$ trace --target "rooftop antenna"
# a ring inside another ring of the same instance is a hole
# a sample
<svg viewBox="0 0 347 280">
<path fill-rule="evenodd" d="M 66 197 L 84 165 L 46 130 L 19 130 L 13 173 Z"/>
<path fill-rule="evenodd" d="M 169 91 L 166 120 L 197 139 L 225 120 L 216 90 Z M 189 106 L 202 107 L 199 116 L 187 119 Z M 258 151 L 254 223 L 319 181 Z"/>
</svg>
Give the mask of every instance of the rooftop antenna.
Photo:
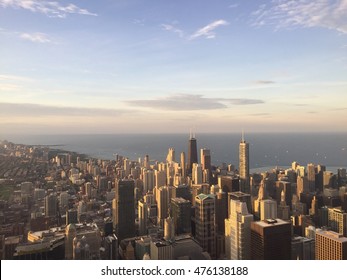
<svg viewBox="0 0 347 280">
<path fill-rule="evenodd" d="M 190 139 L 192 139 L 192 129 L 190 127 Z"/>
<path fill-rule="evenodd" d="M 242 134 L 241 141 L 244 142 L 245 141 L 244 138 L 244 129 L 242 129 Z"/>
</svg>

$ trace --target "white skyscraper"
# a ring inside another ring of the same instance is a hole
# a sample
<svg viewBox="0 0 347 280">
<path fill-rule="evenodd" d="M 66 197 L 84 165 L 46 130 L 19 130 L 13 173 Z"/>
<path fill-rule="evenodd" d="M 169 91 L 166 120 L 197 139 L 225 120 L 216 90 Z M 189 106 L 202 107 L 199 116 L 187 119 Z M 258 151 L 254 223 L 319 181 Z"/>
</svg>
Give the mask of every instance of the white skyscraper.
<svg viewBox="0 0 347 280">
<path fill-rule="evenodd" d="M 235 200 L 230 200 L 230 215 L 228 219 L 225 219 L 225 246 L 227 259 L 238 260 L 249 260 L 251 257 L 250 251 L 251 233 L 251 223 L 253 220 L 253 215 L 248 212 L 247 206 L 246 202 L 243 202 Z"/>
</svg>

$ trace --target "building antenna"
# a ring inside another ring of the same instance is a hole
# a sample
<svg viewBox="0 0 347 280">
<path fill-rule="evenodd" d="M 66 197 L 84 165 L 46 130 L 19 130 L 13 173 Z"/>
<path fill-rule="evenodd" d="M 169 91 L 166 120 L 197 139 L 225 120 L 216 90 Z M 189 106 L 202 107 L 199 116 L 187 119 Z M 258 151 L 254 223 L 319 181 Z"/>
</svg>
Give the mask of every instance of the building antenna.
<svg viewBox="0 0 347 280">
<path fill-rule="evenodd" d="M 192 129 L 190 127 L 190 139 L 192 139 Z"/>
<path fill-rule="evenodd" d="M 244 129 L 242 129 L 242 134 L 241 141 L 244 142 L 245 141 L 244 138 Z"/>
</svg>

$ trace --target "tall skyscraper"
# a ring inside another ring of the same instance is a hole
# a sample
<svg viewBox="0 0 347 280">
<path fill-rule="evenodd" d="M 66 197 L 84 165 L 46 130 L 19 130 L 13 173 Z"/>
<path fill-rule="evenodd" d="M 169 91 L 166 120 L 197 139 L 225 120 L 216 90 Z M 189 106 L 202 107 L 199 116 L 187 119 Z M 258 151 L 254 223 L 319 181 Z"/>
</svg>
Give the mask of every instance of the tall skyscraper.
<svg viewBox="0 0 347 280">
<path fill-rule="evenodd" d="M 200 158 L 201 162 L 202 170 L 206 170 L 205 169 L 210 171 L 211 169 L 211 159 L 210 150 L 205 148 L 204 148 L 200 150 Z"/>
<path fill-rule="evenodd" d="M 291 260 L 291 223 L 279 219 L 275 220 L 270 218 L 269 220 L 253 222 L 251 224 L 251 259 L 256 260 Z"/>
<path fill-rule="evenodd" d="M 148 211 L 148 207 L 147 203 L 142 200 L 144 199 L 141 199 L 138 203 L 138 211 L 139 229 L 139 235 L 146 235 L 147 233 L 147 229 Z"/>
<path fill-rule="evenodd" d="M 181 163 L 182 177 L 184 181 L 184 182 L 181 183 L 185 183 L 186 177 L 186 163 L 185 154 L 186 153 L 182 152 L 180 157 Z"/>
<path fill-rule="evenodd" d="M 197 146 L 197 141 L 194 134 L 190 134 L 190 136 L 188 148 L 188 174 L 191 174 L 192 172 L 193 163 L 198 163 Z"/>
<path fill-rule="evenodd" d="M 316 260 L 347 260 L 347 238 L 342 236 L 342 235 L 333 231 L 327 231 L 318 229 L 316 232 L 316 245 L 315 250 L 316 256 Z"/>
<path fill-rule="evenodd" d="M 160 187 L 157 191 L 156 198 L 157 196 L 157 200 L 158 216 L 157 214 L 158 224 L 160 224 L 162 227 L 164 224 L 164 219 L 168 217 L 169 201 L 169 191 L 168 187 L 164 186 L 165 187 Z"/>
<path fill-rule="evenodd" d="M 241 190 L 245 192 L 245 191 L 249 184 L 249 144 L 245 141 L 243 132 L 241 141 L 239 145 L 239 173 L 241 181 Z"/>
<path fill-rule="evenodd" d="M 231 209 L 229 218 L 225 220 L 225 241 L 226 253 L 227 259 L 238 260 L 251 260 L 251 249 L 250 245 L 251 241 L 251 223 L 253 220 L 253 215 L 248 212 L 247 206 L 246 202 L 243 202 L 236 200 L 231 199 L 230 202 L 230 209 Z"/>
<path fill-rule="evenodd" d="M 198 242 L 203 249 L 209 253 L 213 260 L 216 256 L 216 246 L 215 211 L 215 195 L 211 194 L 205 195 L 207 194 L 200 194 L 195 197 L 195 237 Z"/>
<path fill-rule="evenodd" d="M 181 197 L 171 198 L 171 216 L 173 219 L 175 226 L 175 231 L 177 235 L 185 233 L 190 233 L 191 231 L 191 202 Z"/>
<path fill-rule="evenodd" d="M 115 198 L 113 201 L 113 223 L 116 235 L 119 241 L 125 238 L 133 237 L 135 234 L 135 220 L 134 197 L 134 180 L 116 180 L 115 185 Z"/>
<path fill-rule="evenodd" d="M 309 192 L 315 192 L 315 184 L 316 168 L 314 164 L 313 163 L 309 163 L 307 166 L 307 176 L 308 182 Z"/>
</svg>

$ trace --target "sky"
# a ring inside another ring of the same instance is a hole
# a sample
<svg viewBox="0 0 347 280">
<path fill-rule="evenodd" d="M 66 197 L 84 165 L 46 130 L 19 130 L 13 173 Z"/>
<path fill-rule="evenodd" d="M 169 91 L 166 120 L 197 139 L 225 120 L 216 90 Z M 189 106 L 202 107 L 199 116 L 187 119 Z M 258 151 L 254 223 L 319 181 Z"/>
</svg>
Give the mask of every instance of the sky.
<svg viewBox="0 0 347 280">
<path fill-rule="evenodd" d="M 275 0 L 271 1 L 245 0 L 190 0 L 78 0 L 59 1 L 49 0 L 0 0 L 0 135 L 13 134 L 61 134 L 166 133 L 187 132 L 192 129 L 198 132 L 307 132 L 347 132 L 347 0 Z"/>
</svg>

